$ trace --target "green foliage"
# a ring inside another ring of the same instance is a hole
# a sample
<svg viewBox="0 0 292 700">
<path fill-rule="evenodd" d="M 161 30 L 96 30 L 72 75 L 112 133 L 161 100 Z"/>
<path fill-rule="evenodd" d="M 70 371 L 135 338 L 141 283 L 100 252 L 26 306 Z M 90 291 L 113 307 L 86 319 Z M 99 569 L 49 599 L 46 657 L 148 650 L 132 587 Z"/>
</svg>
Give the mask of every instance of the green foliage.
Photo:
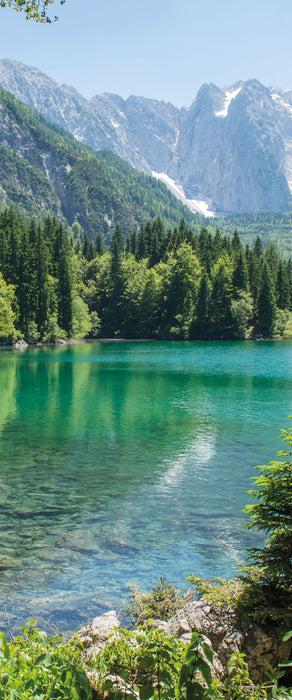
<svg viewBox="0 0 292 700">
<path fill-rule="evenodd" d="M 241 290 L 238 294 L 238 298 L 232 300 L 231 305 L 231 315 L 233 320 L 234 326 L 234 331 L 235 337 L 242 339 L 246 337 L 248 329 L 251 324 L 253 316 L 253 301 L 251 295 L 247 292 Z M 276 328 L 280 330 L 279 326 Z"/>
<path fill-rule="evenodd" d="M 49 316 L 47 321 L 44 327 L 41 340 L 46 343 L 54 342 L 57 339 L 65 339 L 67 336 L 66 332 L 59 327 L 57 313 L 55 313 Z"/>
<path fill-rule="evenodd" d="M 274 286 L 272 277 L 268 263 L 265 260 L 262 265 L 259 286 L 256 301 L 257 327 L 262 334 L 267 337 L 273 334 L 276 317 L 276 303 L 274 291 Z"/>
<path fill-rule="evenodd" d="M 283 338 L 290 339 L 292 338 L 292 313 L 290 312 L 288 312 L 286 323 L 283 332 Z"/>
<path fill-rule="evenodd" d="M 15 295 L 15 288 L 11 285 L 7 285 L 3 278 L 3 277 L 0 271 L 0 338 L 7 338 L 11 340 L 14 340 L 16 336 L 16 329 L 15 327 L 16 315 L 14 311 L 16 298 Z"/>
<path fill-rule="evenodd" d="M 276 698 L 276 692 L 273 692 L 277 690 L 277 682 L 274 682 L 269 688 L 274 694 L 267 693 L 267 686 L 263 685 L 256 686 L 250 679 L 247 665 L 244 654 L 236 653 L 230 657 L 228 664 L 228 675 L 223 683 L 216 683 L 216 690 L 214 694 L 214 700 L 221 698 L 227 700 L 242 700 L 245 698 L 249 698 L 249 700 L 264 700 L 265 698 L 272 697 Z"/>
<path fill-rule="evenodd" d="M 249 559 L 253 565 L 260 567 L 261 575 L 261 585 L 275 601 L 277 607 L 292 605 L 292 511 L 291 504 L 292 482 L 292 459 L 283 461 L 274 461 L 268 465 L 256 467 L 259 471 L 259 476 L 253 478 L 255 487 L 247 492 L 251 495 L 252 502 L 246 506 L 245 511 L 250 517 L 249 527 L 255 527 L 269 536 L 264 545 L 261 549 L 249 549 Z M 292 431 L 281 430 L 281 438 L 292 447 Z M 279 457 L 291 457 L 292 452 L 287 449 L 278 453 Z"/>
<path fill-rule="evenodd" d="M 240 236 L 242 242 L 250 246 L 254 245 L 256 238 L 260 236 L 265 246 L 273 240 L 281 254 L 287 258 L 292 255 L 291 227 L 292 225 L 292 212 L 275 213 L 271 212 L 262 213 L 253 213 L 228 216 L 216 220 L 216 224 L 224 235 L 232 236 L 235 229 L 239 232 Z M 213 223 L 210 219 L 208 228 L 211 232 Z"/>
<path fill-rule="evenodd" d="M 95 663 L 95 669 L 99 678 L 97 685 L 99 696 L 119 700 L 124 697 L 133 698 L 160 700 L 168 700 L 173 697 L 179 700 L 201 700 L 212 697 L 209 691 L 213 685 L 210 667 L 213 657 L 211 649 L 197 632 L 193 633 L 190 644 L 186 647 L 174 637 L 165 635 L 157 629 L 140 626 L 137 632 L 119 631 L 118 635 L 99 653 Z"/>
<path fill-rule="evenodd" d="M 159 581 L 153 587 L 150 591 L 143 593 L 139 592 L 136 587 L 130 587 L 131 595 L 131 599 L 124 611 L 128 615 L 133 618 L 136 624 L 150 619 L 168 620 L 175 612 L 183 607 L 193 597 L 190 592 L 183 594 L 173 585 L 166 582 L 165 578 L 160 577 Z"/>
<path fill-rule="evenodd" d="M 45 23 L 51 23 L 59 18 L 55 17 L 57 16 L 51 17 L 48 14 L 48 10 L 50 6 L 56 1 L 54 0 L 0 0 L 0 7 L 11 7 L 14 11 L 19 12 L 23 12 L 25 16 L 26 20 L 32 20 L 36 22 Z M 64 4 L 66 0 L 60 0 L 60 5 Z"/>
<path fill-rule="evenodd" d="M 0 700 L 55 700 L 59 699 L 68 700 L 90 700 L 92 695 L 89 683 L 82 665 L 80 653 L 74 647 L 74 643 L 69 644 L 63 644 L 61 638 L 48 639 L 46 633 L 30 625 L 23 628 L 21 635 L 12 642 L 8 643 L 4 633 L 0 631 Z"/>
<path fill-rule="evenodd" d="M 71 333 L 74 338 L 79 339 L 83 338 L 88 335 L 91 331 L 92 327 L 92 323 L 87 304 L 83 301 L 81 297 L 75 294 L 72 300 L 72 320 Z"/>
<path fill-rule="evenodd" d="M 254 327 L 265 336 L 272 332 L 289 338 L 290 310 L 275 307 L 276 286 L 279 276 L 292 286 L 291 264 L 281 261 L 271 246 L 267 263 L 261 243 L 257 238 L 253 249 L 244 252 L 238 236 L 231 241 L 223 237 L 217 229 L 214 237 L 203 228 L 198 237 L 188 228 L 184 219 L 172 230 L 166 231 L 159 217 L 141 227 L 137 237 L 133 231 L 125 248 L 123 230 L 116 225 L 112 238 L 109 252 L 104 251 L 102 238 L 97 236 L 98 252 L 87 234 L 80 242 L 80 226 L 75 222 L 68 234 L 63 225 L 54 217 L 47 216 L 42 227 L 33 218 L 28 225 L 11 207 L 0 214 L 0 266 L 5 283 L 14 287 L 15 297 L 11 307 L 16 331 L 32 342 L 51 340 L 59 336 L 78 337 L 100 337 L 186 339 L 240 339 L 252 336 Z M 75 248 L 71 237 L 76 234 Z"/>
<path fill-rule="evenodd" d="M 278 680 L 284 672 L 271 669 L 269 681 L 256 686 L 250 678 L 244 655 L 239 653 L 233 654 L 228 662 L 228 675 L 223 682 L 212 679 L 213 652 L 203 636 L 194 630 L 190 643 L 185 647 L 177 638 L 167 635 L 156 629 L 140 626 L 137 631 L 118 630 L 93 662 L 95 685 L 99 698 L 109 698 L 109 700 L 122 700 L 122 698 L 164 700 L 242 700 L 246 698 L 253 700 L 282 700 L 291 696 L 289 690 L 278 686 Z"/>
<path fill-rule="evenodd" d="M 269 618 L 277 622 L 283 620 L 287 611 L 286 607 L 284 612 L 283 608 L 275 596 L 272 595 L 272 591 L 266 580 L 267 585 L 263 585 L 263 572 L 262 568 L 254 565 L 250 566 L 246 565 L 240 570 L 241 573 L 229 580 L 222 579 L 218 577 L 212 580 L 197 577 L 191 574 L 186 579 L 194 585 L 196 590 L 200 597 L 204 597 L 207 601 L 223 612 L 229 605 L 240 613 L 247 615 L 256 622 L 263 623 Z"/>
<path fill-rule="evenodd" d="M 227 606 L 232 605 L 237 606 L 238 604 L 239 598 L 242 593 L 243 585 L 238 577 L 228 580 L 217 577 L 214 579 L 206 579 L 189 574 L 187 580 L 194 585 L 196 590 L 200 597 L 203 597 L 210 602 L 220 608 L 224 608 Z"/>
</svg>

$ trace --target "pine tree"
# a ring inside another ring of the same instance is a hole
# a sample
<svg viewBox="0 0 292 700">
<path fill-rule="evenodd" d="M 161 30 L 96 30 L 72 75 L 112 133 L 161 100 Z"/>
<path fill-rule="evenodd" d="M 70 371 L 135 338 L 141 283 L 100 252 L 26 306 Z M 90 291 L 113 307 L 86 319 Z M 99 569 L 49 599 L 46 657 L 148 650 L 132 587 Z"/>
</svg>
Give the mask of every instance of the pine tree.
<svg viewBox="0 0 292 700">
<path fill-rule="evenodd" d="M 235 259 L 233 273 L 232 277 L 233 287 L 234 292 L 237 293 L 241 291 L 249 292 L 248 270 L 245 257 L 241 248 Z"/>
<path fill-rule="evenodd" d="M 104 255 L 105 251 L 105 247 L 103 238 L 101 233 L 99 231 L 96 237 L 95 246 L 95 247 L 97 255 L 100 256 Z"/>
<path fill-rule="evenodd" d="M 59 326 L 67 332 L 70 336 L 72 325 L 72 275 L 70 249 L 68 236 L 63 226 L 61 224 L 58 226 L 55 244 L 55 249 L 56 257 L 55 264 L 57 268 L 58 288 L 58 318 Z"/>
<path fill-rule="evenodd" d="M 276 316 L 276 304 L 274 291 L 274 287 L 268 263 L 264 260 L 261 270 L 261 275 L 257 297 L 256 306 L 257 328 L 265 337 L 269 337 L 273 332 Z"/>
<path fill-rule="evenodd" d="M 195 311 L 195 318 L 191 327 L 190 334 L 191 338 L 204 338 L 208 337 L 209 317 L 209 309 L 211 289 L 211 284 L 209 278 L 205 269 L 204 268 L 200 281 L 198 289 Z"/>
<path fill-rule="evenodd" d="M 290 309 L 290 288 L 288 276 L 288 272 L 286 267 L 280 260 L 279 264 L 277 277 L 276 284 L 276 295 L 277 307 L 280 309 Z"/>
<path fill-rule="evenodd" d="M 232 292 L 232 269 L 230 259 L 225 253 L 219 258 L 212 271 L 212 289 L 210 299 L 210 314 L 212 325 L 212 331 L 216 338 L 229 336 L 233 325 L 233 321 L 231 312 Z"/>
</svg>

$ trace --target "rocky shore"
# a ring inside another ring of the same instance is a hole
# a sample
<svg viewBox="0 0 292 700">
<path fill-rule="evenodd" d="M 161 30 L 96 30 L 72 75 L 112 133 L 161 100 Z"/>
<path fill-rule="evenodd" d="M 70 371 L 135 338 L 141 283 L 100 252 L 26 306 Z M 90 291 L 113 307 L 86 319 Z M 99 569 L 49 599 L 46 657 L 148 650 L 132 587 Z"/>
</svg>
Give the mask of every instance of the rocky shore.
<svg viewBox="0 0 292 700">
<path fill-rule="evenodd" d="M 287 643 L 282 641 L 283 636 L 292 625 L 292 620 L 286 620 L 285 623 L 260 625 L 255 623 L 246 615 L 240 615 L 231 607 L 226 607 L 223 611 L 203 599 L 188 603 L 167 622 L 158 619 L 150 624 L 156 628 L 163 630 L 166 635 L 171 635 L 176 637 L 186 644 L 190 642 L 193 630 L 196 630 L 203 634 L 212 648 L 214 656 L 213 669 L 213 676 L 223 680 L 227 674 L 227 664 L 232 654 L 236 652 L 245 654 L 251 679 L 256 683 L 262 681 L 270 666 L 274 668 L 281 662 L 289 658 L 292 650 L 292 638 Z M 118 636 L 118 629 L 120 625 L 116 612 L 112 610 L 95 619 L 87 626 L 82 628 L 79 633 L 79 638 L 84 650 L 85 659 L 89 661 L 106 645 L 109 637 L 113 633 Z"/>
</svg>

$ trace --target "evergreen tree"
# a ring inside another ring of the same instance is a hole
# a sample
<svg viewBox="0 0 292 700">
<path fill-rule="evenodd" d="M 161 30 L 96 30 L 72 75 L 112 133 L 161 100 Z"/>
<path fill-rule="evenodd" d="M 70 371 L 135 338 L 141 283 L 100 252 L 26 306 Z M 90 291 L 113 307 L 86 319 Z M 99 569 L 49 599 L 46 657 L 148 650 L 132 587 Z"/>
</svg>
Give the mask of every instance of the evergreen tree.
<svg viewBox="0 0 292 700">
<path fill-rule="evenodd" d="M 276 297 L 277 307 L 280 309 L 290 309 L 290 288 L 287 268 L 280 260 L 279 264 L 277 277 L 276 284 Z"/>
<path fill-rule="evenodd" d="M 59 326 L 67 332 L 70 336 L 72 325 L 72 275 L 70 249 L 68 237 L 64 227 L 60 224 L 57 230 L 55 245 L 57 271 L 58 287 L 58 317 Z"/>
<path fill-rule="evenodd" d="M 146 244 L 144 227 L 142 226 L 141 226 L 138 233 L 137 240 L 135 248 L 135 252 L 136 260 L 138 261 L 143 259 L 147 257 L 148 251 Z"/>
<path fill-rule="evenodd" d="M 190 334 L 190 338 L 199 338 L 203 339 L 208 337 L 209 321 L 210 323 L 209 314 L 209 309 L 211 289 L 211 285 L 210 280 L 205 269 L 204 268 L 200 281 L 198 289 L 195 311 L 195 317 L 191 327 Z"/>
<path fill-rule="evenodd" d="M 261 271 L 261 275 L 257 297 L 256 306 L 257 329 L 266 337 L 269 337 L 273 332 L 276 316 L 276 304 L 274 290 L 273 280 L 272 280 L 269 266 L 266 260 L 264 260 Z"/>
<path fill-rule="evenodd" d="M 104 255 L 105 251 L 105 247 L 103 238 L 101 233 L 99 231 L 96 237 L 95 246 L 95 247 L 97 255 L 100 256 Z"/>
<path fill-rule="evenodd" d="M 249 276 L 250 288 L 254 301 L 256 302 L 260 281 L 261 273 L 261 269 L 263 258 L 263 248 L 262 243 L 259 237 L 257 237 L 253 248 L 249 257 Z"/>
<path fill-rule="evenodd" d="M 199 235 L 198 240 L 198 252 L 199 260 L 201 264 L 206 270 L 207 274 L 210 276 L 211 272 L 211 268 L 213 263 L 213 254 L 212 237 L 205 228 L 202 228 Z"/>
<path fill-rule="evenodd" d="M 110 247 L 110 252 L 115 255 L 121 255 L 125 249 L 125 245 L 123 236 L 120 228 L 117 224 L 116 226 L 111 240 Z"/>
<path fill-rule="evenodd" d="M 136 231 L 134 228 L 130 236 L 130 251 L 135 257 L 136 253 L 137 239 Z"/>
<path fill-rule="evenodd" d="M 233 287 L 234 292 L 237 293 L 240 291 L 244 291 L 248 292 L 249 290 L 248 270 L 245 257 L 242 249 L 240 249 L 235 259 L 233 273 L 232 277 Z"/>
<path fill-rule="evenodd" d="M 233 326 L 233 322 L 231 310 L 232 294 L 232 269 L 230 259 L 225 253 L 219 258 L 212 271 L 212 289 L 210 299 L 210 314 L 212 326 L 211 327 L 212 332 L 216 338 L 228 337 Z"/>
<path fill-rule="evenodd" d="M 172 252 L 169 256 L 164 271 L 164 276 L 162 292 L 164 297 L 164 311 L 163 316 L 165 332 L 167 335 L 172 327 L 176 329 L 175 334 L 184 338 L 188 333 L 192 321 L 194 306 L 201 270 L 198 260 L 191 247 L 187 244 L 183 243 L 176 252 Z"/>
<path fill-rule="evenodd" d="M 85 234 L 83 239 L 82 250 L 82 254 L 84 258 L 88 261 L 92 260 L 95 256 L 95 250 L 94 246 L 92 242 L 87 234 Z"/>
<path fill-rule="evenodd" d="M 247 568 L 248 576 L 252 575 L 254 567 L 259 587 L 268 599 L 268 606 L 282 607 L 287 615 L 287 607 L 292 603 L 292 522 L 291 509 L 292 471 L 291 450 L 285 450 L 278 453 L 278 457 L 286 457 L 286 459 L 272 462 L 268 465 L 256 467 L 259 471 L 259 475 L 253 483 L 255 487 L 248 492 L 251 496 L 253 502 L 247 505 L 245 511 L 250 515 L 250 522 L 249 527 L 255 527 L 269 536 L 263 547 L 249 550 L 249 558 L 252 564 Z M 282 430 L 281 437 L 292 448 L 292 432 Z M 251 582 L 254 587 L 254 578 L 251 578 Z"/>
<path fill-rule="evenodd" d="M 232 250 L 235 255 L 238 255 L 242 248 L 240 238 L 236 229 L 235 230 L 232 239 L 231 244 Z"/>
<path fill-rule="evenodd" d="M 274 285 L 275 285 L 277 277 L 279 262 L 279 252 L 274 242 L 272 240 L 267 246 L 264 252 L 264 256 L 269 266 L 271 275 Z"/>
</svg>

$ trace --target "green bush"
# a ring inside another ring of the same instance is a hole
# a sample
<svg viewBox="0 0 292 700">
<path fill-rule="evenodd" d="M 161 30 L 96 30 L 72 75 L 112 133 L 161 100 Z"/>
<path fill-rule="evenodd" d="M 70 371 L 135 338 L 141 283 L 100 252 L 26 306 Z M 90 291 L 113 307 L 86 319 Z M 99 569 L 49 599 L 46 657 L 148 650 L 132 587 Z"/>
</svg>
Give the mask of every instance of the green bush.
<svg viewBox="0 0 292 700">
<path fill-rule="evenodd" d="M 195 596 L 189 592 L 183 594 L 173 585 L 166 582 L 165 578 L 160 577 L 156 585 L 148 592 L 142 593 L 134 586 L 130 588 L 132 598 L 125 608 L 124 612 L 132 618 L 136 624 L 143 622 L 149 619 L 159 619 L 164 621 L 169 619 L 190 600 Z"/>
<path fill-rule="evenodd" d="M 287 610 L 292 604 L 292 469 L 292 460 L 287 459 L 283 461 L 275 461 L 267 465 L 256 467 L 259 471 L 259 476 L 253 477 L 255 488 L 248 491 L 251 496 L 252 502 L 245 507 L 245 511 L 250 517 L 249 527 L 255 527 L 269 536 L 262 548 L 253 548 L 248 550 L 249 567 L 245 569 L 247 582 L 249 582 L 254 571 L 258 572 L 258 583 L 271 605 L 277 608 Z M 281 430 L 281 438 L 292 447 L 292 431 Z M 289 449 L 278 452 L 278 457 L 291 457 L 292 453 Z"/>
<path fill-rule="evenodd" d="M 92 693 L 87 677 L 81 663 L 80 652 L 74 648 L 74 643 L 64 645 L 60 637 L 48 638 L 45 632 L 38 630 L 31 624 L 22 629 L 22 634 L 9 644 L 4 633 L 0 631 L 0 700 L 90 700 Z"/>
<path fill-rule="evenodd" d="M 213 685 L 210 665 L 213 659 L 212 651 L 197 632 L 193 633 L 191 643 L 186 647 L 176 638 L 172 636 L 165 636 L 161 631 L 140 626 L 137 632 L 119 631 L 118 636 L 110 641 L 100 653 L 94 663 L 94 668 L 98 678 L 96 685 L 99 697 L 103 698 L 107 697 L 111 700 L 132 699 L 139 698 L 143 700 L 150 698 L 154 700 L 169 700 L 174 697 L 180 700 L 202 699 L 214 697 L 209 692 Z"/>
</svg>

